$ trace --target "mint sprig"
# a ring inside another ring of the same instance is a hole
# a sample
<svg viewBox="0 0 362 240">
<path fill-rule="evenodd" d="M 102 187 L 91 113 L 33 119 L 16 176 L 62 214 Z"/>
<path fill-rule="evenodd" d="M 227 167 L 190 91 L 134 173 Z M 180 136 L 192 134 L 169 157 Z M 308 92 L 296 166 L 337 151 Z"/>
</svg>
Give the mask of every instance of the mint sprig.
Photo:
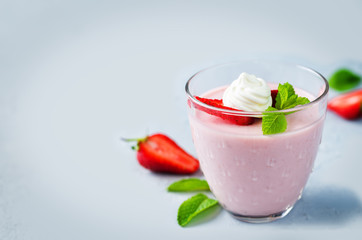
<svg viewBox="0 0 362 240">
<path fill-rule="evenodd" d="M 288 83 L 283 84 L 279 84 L 278 89 L 278 93 L 276 97 L 276 102 L 275 106 L 276 110 L 283 110 L 292 108 L 298 105 L 302 105 L 311 102 L 307 99 L 309 98 L 301 97 L 300 97 L 296 94 L 294 89 L 292 85 L 287 82 Z M 268 110 L 271 111 L 276 111 L 274 110 Z"/>
<path fill-rule="evenodd" d="M 273 107 L 269 107 L 265 110 L 266 112 L 262 119 L 262 130 L 264 135 L 276 134 L 286 131 L 287 127 L 286 113 L 271 112 L 267 113 L 270 111 L 275 111 L 289 109 L 293 108 L 299 105 L 303 105 L 309 103 L 309 99 L 305 97 L 301 97 L 296 94 L 294 89 L 292 85 L 288 83 L 283 84 L 279 84 L 278 88 L 278 92 L 276 98 L 275 108 Z"/>
<path fill-rule="evenodd" d="M 334 74 L 330 77 L 329 82 L 330 87 L 338 91 L 344 91 L 349 90 L 357 86 L 361 81 L 361 76 L 360 76 L 349 70 L 345 68 L 342 68 L 333 73 Z"/>
<path fill-rule="evenodd" d="M 200 191 L 209 191 L 210 189 L 208 184 L 206 180 L 203 180 L 195 178 L 190 178 L 186 179 L 182 179 L 171 184 L 167 189 L 168 191 L 173 192 L 181 192 Z"/>
<path fill-rule="evenodd" d="M 177 219 L 179 225 L 183 227 L 187 225 L 193 219 L 198 215 L 203 212 L 213 207 L 214 206 L 218 205 L 218 201 L 217 200 L 208 198 L 207 196 L 201 193 L 199 193 L 188 199 L 182 203 L 178 210 L 178 214 Z"/>
</svg>

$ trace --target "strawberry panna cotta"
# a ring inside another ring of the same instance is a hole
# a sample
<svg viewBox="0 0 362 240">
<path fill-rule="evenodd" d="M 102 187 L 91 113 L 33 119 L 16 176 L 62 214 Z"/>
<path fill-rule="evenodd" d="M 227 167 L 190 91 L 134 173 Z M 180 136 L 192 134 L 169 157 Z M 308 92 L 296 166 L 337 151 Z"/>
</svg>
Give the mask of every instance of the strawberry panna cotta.
<svg viewBox="0 0 362 240">
<path fill-rule="evenodd" d="M 213 194 L 223 208 L 232 214 L 237 219 L 248 222 L 268 222 L 286 215 L 300 197 L 311 171 L 321 138 L 325 113 L 325 105 L 318 104 L 318 96 L 325 100 L 328 89 L 325 80 L 312 72 L 297 67 L 295 72 L 304 72 L 306 79 L 301 83 L 298 78 L 294 79 L 292 74 L 284 74 L 284 67 L 289 70 L 295 68 L 288 65 L 282 67 L 266 81 L 262 82 L 259 77 L 249 74 L 242 74 L 229 85 L 226 80 L 215 77 L 211 83 L 208 78 L 209 74 L 200 73 L 195 75 L 186 86 L 190 107 L 188 112 L 191 130 L 195 147 L 203 173 Z M 235 63 L 221 67 L 209 68 L 218 76 L 230 69 L 234 70 L 240 66 Z M 308 91 L 297 87 L 309 81 L 318 82 L 314 87 L 307 87 Z M 204 85 L 213 86 L 209 89 Z M 243 122 L 240 118 L 247 118 Z M 295 88 L 290 83 L 296 84 Z M 321 93 L 320 89 L 326 90 Z M 304 107 L 300 105 L 309 105 Z"/>
</svg>

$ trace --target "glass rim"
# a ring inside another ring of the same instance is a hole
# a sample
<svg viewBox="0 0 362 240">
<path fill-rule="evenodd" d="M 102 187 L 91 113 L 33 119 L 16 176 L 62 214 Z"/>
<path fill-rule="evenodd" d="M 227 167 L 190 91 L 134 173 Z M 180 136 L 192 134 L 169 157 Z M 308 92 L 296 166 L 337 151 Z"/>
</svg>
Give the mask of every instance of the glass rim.
<svg viewBox="0 0 362 240">
<path fill-rule="evenodd" d="M 318 104 L 321 100 L 327 96 L 329 90 L 329 86 L 328 82 L 324 76 L 314 69 L 297 64 L 292 64 L 284 62 L 280 62 L 281 64 L 293 66 L 302 69 L 311 73 L 319 77 L 323 81 L 325 88 L 322 94 L 315 99 L 309 103 L 302 105 L 297 106 L 289 109 L 273 111 L 253 111 L 233 110 L 225 109 L 212 106 L 204 103 L 198 100 L 191 94 L 190 89 L 190 84 L 193 79 L 200 74 L 208 70 L 226 65 L 236 64 L 237 63 L 250 62 L 251 60 L 247 61 L 236 61 L 225 63 L 214 65 L 203 69 L 199 71 L 192 75 L 186 83 L 185 88 L 186 93 L 189 99 L 191 99 L 194 103 L 215 111 L 222 111 L 223 113 L 227 113 L 232 115 L 247 116 L 264 116 L 271 113 L 290 113 L 306 109 Z M 262 62 L 268 62 L 267 60 Z"/>
</svg>

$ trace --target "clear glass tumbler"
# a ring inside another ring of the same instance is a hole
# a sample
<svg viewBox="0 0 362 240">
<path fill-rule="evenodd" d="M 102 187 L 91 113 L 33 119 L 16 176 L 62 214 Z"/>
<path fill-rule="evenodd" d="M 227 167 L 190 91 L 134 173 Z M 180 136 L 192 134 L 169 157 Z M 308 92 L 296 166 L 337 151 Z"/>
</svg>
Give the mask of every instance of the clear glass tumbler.
<svg viewBox="0 0 362 240">
<path fill-rule="evenodd" d="M 321 139 L 326 110 L 328 92 L 329 88 L 328 83 L 322 75 L 309 68 L 292 64 L 269 61 L 254 60 L 229 63 L 208 68 L 197 73 L 189 79 L 186 85 L 186 91 L 188 99 L 188 115 L 194 143 L 203 173 L 210 186 L 211 190 L 222 206 L 236 218 L 248 222 L 269 222 L 287 215 L 301 195 L 313 167 Z M 216 108 L 205 104 L 197 100 L 195 96 L 211 98 L 222 98 L 223 90 L 243 72 L 253 74 L 263 79 L 270 85 L 271 89 L 277 89 L 279 83 L 288 82 L 293 85 L 298 95 L 308 97 L 311 103 L 290 109 L 277 111 L 286 114 L 288 129 L 283 133 L 270 135 L 263 135 L 261 127 L 261 118 L 264 112 L 243 112 Z M 208 111 L 216 111 L 224 114 L 251 117 L 255 117 L 255 122 L 250 125 L 243 126 L 231 124 L 219 117 L 209 114 Z"/>
</svg>

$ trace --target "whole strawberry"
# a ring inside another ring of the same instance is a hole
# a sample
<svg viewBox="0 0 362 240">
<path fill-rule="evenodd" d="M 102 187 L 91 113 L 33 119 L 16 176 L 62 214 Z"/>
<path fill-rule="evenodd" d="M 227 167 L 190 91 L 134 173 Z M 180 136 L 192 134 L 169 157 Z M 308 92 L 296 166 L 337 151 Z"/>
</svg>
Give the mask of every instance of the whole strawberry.
<svg viewBox="0 0 362 240">
<path fill-rule="evenodd" d="M 144 167 L 152 171 L 156 172 L 160 172 L 180 174 L 190 174 L 196 172 L 199 168 L 199 161 L 190 155 L 186 152 L 180 147 L 171 139 L 167 136 L 159 133 L 148 136 L 144 138 L 136 139 L 123 139 L 126 141 L 137 141 L 137 145 L 131 148 L 137 151 L 137 158 L 139 163 Z"/>
</svg>

